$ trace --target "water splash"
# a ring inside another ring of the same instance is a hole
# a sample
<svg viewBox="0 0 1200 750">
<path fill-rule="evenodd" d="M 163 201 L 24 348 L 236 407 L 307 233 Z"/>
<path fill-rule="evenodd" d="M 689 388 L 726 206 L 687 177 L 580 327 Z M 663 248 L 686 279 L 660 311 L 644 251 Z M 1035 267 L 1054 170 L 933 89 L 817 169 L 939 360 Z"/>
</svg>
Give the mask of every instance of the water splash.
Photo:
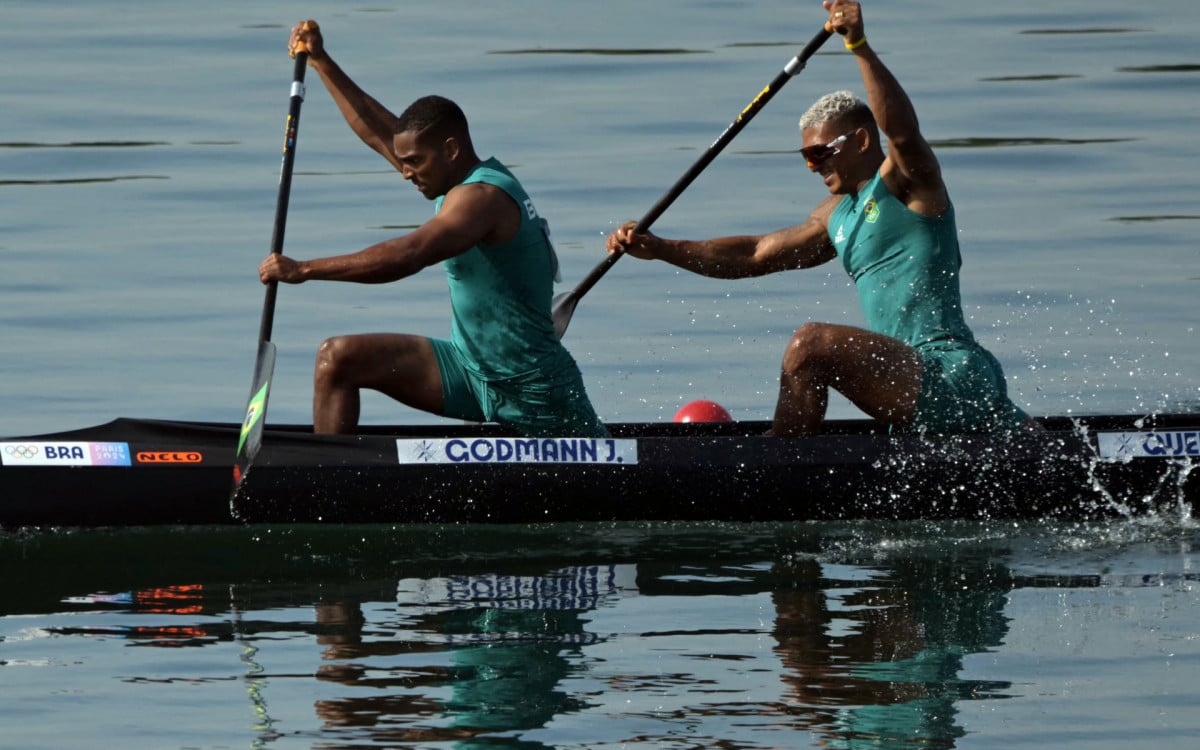
<svg viewBox="0 0 1200 750">
<path fill-rule="evenodd" d="M 1200 463 L 1188 456 L 1171 459 L 1146 459 L 1129 454 L 1107 457 L 1101 455 L 1094 432 L 1081 419 L 1071 419 L 1073 430 L 1090 452 L 1085 464 L 1089 485 L 1102 499 L 1103 506 L 1097 505 L 1097 510 L 1109 510 L 1129 522 L 1170 523 L 1188 527 L 1194 523 L 1192 511 L 1186 492 L 1189 475 Z M 1102 475 L 1108 467 L 1150 460 L 1156 460 L 1162 469 L 1153 488 L 1140 497 L 1121 500 L 1114 495 Z M 1145 417 L 1134 421 L 1133 427 L 1142 430 L 1150 419 Z M 1132 500 L 1137 507 L 1132 507 L 1128 501 Z"/>
</svg>

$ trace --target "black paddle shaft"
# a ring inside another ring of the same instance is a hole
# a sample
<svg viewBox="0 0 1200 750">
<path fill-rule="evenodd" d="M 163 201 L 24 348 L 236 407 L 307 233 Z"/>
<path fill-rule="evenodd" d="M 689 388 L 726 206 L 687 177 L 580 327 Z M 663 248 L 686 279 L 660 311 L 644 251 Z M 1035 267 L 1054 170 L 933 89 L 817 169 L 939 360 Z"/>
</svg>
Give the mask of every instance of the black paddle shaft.
<svg viewBox="0 0 1200 750">
<path fill-rule="evenodd" d="M 276 354 L 271 338 L 278 283 L 272 280 L 267 286 L 260 328 L 258 349 L 249 400 L 241 431 L 234 467 L 231 499 L 236 495 L 260 446 L 269 392 L 269 383 L 273 376 Z M 295 64 L 284 139 L 282 164 L 271 246 L 271 254 L 282 253 L 297 139 L 300 111 L 305 92 L 304 81 L 309 54 L 299 51 L 295 56 Z"/>
<path fill-rule="evenodd" d="M 809 59 L 834 33 L 823 28 L 808 43 L 750 103 L 701 156 L 651 208 L 636 225 L 635 231 L 640 233 L 648 231 L 651 226 L 749 122 L 774 96 L 785 83 L 804 69 Z M 620 258 L 621 253 L 610 253 L 572 290 L 556 299 L 554 318 L 560 336 L 564 333 L 573 307 Z"/>
<path fill-rule="evenodd" d="M 307 67 L 308 53 L 298 52 L 295 57 L 294 73 L 285 132 L 280 180 L 270 252 L 276 254 L 282 253 L 293 171 L 301 105 L 305 94 L 304 80 Z M 260 343 L 271 340 L 278 282 L 272 281 L 267 285 L 259 337 Z"/>
</svg>

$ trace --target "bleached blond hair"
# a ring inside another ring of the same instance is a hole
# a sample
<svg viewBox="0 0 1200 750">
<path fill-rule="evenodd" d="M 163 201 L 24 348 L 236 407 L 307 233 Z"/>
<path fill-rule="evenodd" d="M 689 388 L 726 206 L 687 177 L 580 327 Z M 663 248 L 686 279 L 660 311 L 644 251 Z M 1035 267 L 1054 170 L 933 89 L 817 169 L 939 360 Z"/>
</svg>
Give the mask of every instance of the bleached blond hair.
<svg viewBox="0 0 1200 750">
<path fill-rule="evenodd" d="M 799 130 L 803 131 L 831 121 L 841 121 L 857 127 L 873 121 L 873 117 L 867 104 L 848 90 L 840 90 L 824 95 L 811 105 L 799 120 Z"/>
</svg>

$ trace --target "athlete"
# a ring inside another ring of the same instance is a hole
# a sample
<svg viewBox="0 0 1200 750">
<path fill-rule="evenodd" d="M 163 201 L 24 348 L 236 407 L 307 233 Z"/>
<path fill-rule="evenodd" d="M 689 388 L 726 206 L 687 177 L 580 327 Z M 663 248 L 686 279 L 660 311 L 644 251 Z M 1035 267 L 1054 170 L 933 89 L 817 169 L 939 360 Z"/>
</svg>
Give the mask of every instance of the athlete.
<svg viewBox="0 0 1200 750">
<path fill-rule="evenodd" d="M 819 98 L 799 121 L 807 168 L 821 177 L 830 192 L 804 223 L 764 235 L 725 237 L 700 241 L 672 240 L 634 231 L 634 223 L 624 224 L 607 238 L 608 251 L 664 261 L 703 275 L 722 278 L 750 277 L 817 265 L 839 258 L 855 282 L 867 328 L 812 322 L 797 329 L 785 350 L 772 435 L 794 436 L 818 433 L 824 420 L 830 387 L 840 392 L 866 414 L 894 428 L 946 432 L 1009 430 L 1035 423 L 1008 398 L 1005 379 L 998 361 L 974 339 L 961 310 L 959 268 L 961 263 L 953 208 L 935 155 L 919 131 L 917 117 L 908 96 L 866 41 L 860 3 L 847 0 L 825 1 L 829 24 L 857 59 L 869 105 L 845 90 Z M 881 143 L 881 131 L 888 141 L 886 153 Z"/>
<path fill-rule="evenodd" d="M 477 157 L 463 112 L 454 102 L 436 95 L 417 99 L 398 118 L 358 87 L 327 53 L 317 23 L 308 20 L 292 29 L 289 52 L 307 52 L 309 65 L 317 71 L 352 130 L 394 167 L 428 199 L 436 201 L 434 217 L 410 233 L 346 255 L 299 261 L 280 254 L 269 255 L 258 267 L 262 282 L 300 283 L 312 280 L 382 283 L 398 280 L 436 263 L 445 264 L 452 306 L 451 338 L 444 340 L 409 334 L 381 333 L 338 336 L 322 342 L 317 353 L 314 380 L 313 422 L 317 433 L 353 433 L 359 424 L 361 388 L 369 388 L 426 412 L 469 421 L 501 423 L 524 435 L 601 436 L 608 434 L 588 399 L 577 364 L 558 339 L 551 318 L 551 300 L 557 263 L 545 224 L 518 180 L 498 160 Z"/>
</svg>

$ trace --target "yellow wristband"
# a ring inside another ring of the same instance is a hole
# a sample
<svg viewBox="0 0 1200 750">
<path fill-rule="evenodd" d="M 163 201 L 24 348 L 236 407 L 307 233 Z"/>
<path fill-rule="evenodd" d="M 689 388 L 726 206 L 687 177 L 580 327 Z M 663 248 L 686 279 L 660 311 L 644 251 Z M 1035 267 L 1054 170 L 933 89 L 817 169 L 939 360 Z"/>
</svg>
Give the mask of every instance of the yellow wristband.
<svg viewBox="0 0 1200 750">
<path fill-rule="evenodd" d="M 857 49 L 866 43 L 866 39 L 865 35 L 854 42 L 845 41 L 845 49 L 852 51 Z"/>
</svg>

